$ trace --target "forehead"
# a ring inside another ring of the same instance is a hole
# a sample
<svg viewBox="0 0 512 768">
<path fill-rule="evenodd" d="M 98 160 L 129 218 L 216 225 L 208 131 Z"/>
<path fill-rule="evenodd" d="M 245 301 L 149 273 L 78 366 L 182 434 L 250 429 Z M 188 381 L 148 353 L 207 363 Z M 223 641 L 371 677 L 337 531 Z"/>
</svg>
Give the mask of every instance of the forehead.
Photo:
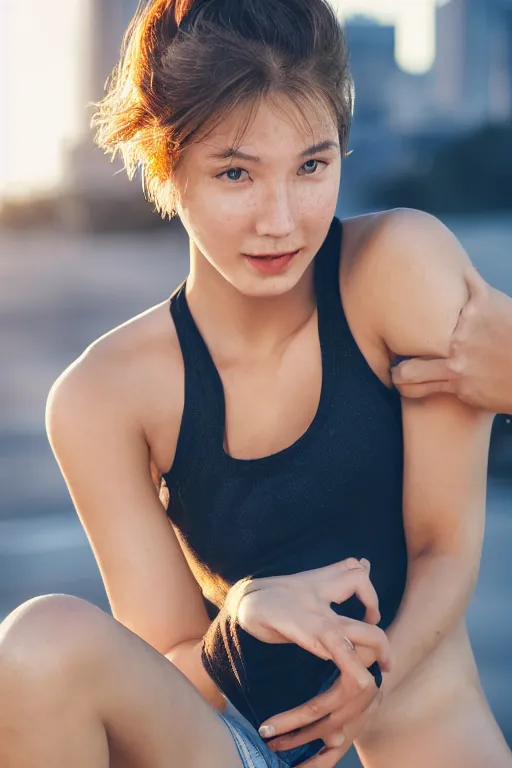
<svg viewBox="0 0 512 768">
<path fill-rule="evenodd" d="M 273 151 L 282 155 L 283 149 L 294 155 L 308 146 L 327 139 L 336 140 L 338 131 L 334 116 L 325 104 L 319 100 L 299 106 L 291 98 L 281 95 L 262 99 L 258 104 L 235 108 L 199 140 L 197 147 L 202 154 L 208 154 L 212 149 L 219 150 L 231 147 L 240 147 L 258 149 L 258 155 L 272 157 Z"/>
</svg>

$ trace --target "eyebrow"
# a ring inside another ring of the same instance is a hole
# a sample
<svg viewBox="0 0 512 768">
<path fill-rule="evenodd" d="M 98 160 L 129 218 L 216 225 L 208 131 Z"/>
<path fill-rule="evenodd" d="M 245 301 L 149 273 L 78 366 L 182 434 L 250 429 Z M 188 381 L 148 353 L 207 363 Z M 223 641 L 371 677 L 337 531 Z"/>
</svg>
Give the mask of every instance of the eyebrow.
<svg viewBox="0 0 512 768">
<path fill-rule="evenodd" d="M 239 159 L 256 163 L 261 163 L 261 158 L 241 152 L 233 147 L 231 147 L 222 151 L 209 154 L 208 159 L 220 160 Z M 331 140 L 325 140 L 308 148 L 299 154 L 299 158 L 317 154 L 333 149 L 340 149 L 340 145 L 336 142 Z"/>
</svg>

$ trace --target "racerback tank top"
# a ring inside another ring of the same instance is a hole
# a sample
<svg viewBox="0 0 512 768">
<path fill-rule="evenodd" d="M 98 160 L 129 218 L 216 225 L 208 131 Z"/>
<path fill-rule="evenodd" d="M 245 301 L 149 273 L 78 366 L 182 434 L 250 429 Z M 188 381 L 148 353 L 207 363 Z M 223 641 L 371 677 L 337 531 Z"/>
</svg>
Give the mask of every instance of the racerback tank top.
<svg viewBox="0 0 512 768">
<path fill-rule="evenodd" d="M 371 579 L 377 591 L 384 630 L 393 621 L 404 593 L 407 562 L 402 510 L 403 454 L 401 409 L 398 391 L 387 388 L 374 373 L 357 346 L 344 313 L 339 288 L 339 271 L 343 224 L 335 217 L 323 244 L 315 258 L 314 277 L 322 367 L 322 386 L 317 412 L 309 428 L 296 442 L 283 450 L 260 459 L 235 459 L 224 450 L 226 408 L 222 382 L 207 346 L 196 325 L 186 300 L 186 282 L 171 296 L 170 309 L 182 351 L 185 373 L 184 407 L 174 464 L 164 477 L 169 493 L 168 515 L 178 533 L 191 568 L 201 588 L 210 619 L 215 620 L 230 586 L 245 576 L 262 577 L 290 574 L 325 566 L 349 557 L 366 558 L 371 562 Z M 239 629 L 231 647 L 222 628 L 213 623 L 211 646 L 203 654 L 203 663 L 223 692 L 256 728 L 268 717 L 295 707 L 314 697 L 336 670 L 332 662 L 319 659 L 296 645 L 269 645 L 261 642 Z M 341 614 L 362 620 L 364 611 L 356 598 L 332 608 Z"/>
</svg>

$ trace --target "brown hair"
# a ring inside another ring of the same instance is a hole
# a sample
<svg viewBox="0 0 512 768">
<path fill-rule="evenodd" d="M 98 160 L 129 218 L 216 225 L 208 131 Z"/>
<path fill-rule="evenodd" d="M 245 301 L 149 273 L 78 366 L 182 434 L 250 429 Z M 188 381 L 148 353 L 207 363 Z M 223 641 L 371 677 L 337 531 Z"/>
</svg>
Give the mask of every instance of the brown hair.
<svg viewBox="0 0 512 768">
<path fill-rule="evenodd" d="M 346 152 L 353 110 L 353 82 L 349 71 L 347 46 L 341 25 L 327 0 L 150 0 L 140 4 L 124 38 L 120 61 L 109 79 L 106 96 L 98 105 L 92 123 L 97 128 L 96 143 L 114 157 L 120 151 L 130 180 L 140 167 L 145 194 L 163 216 L 176 214 L 176 197 L 173 182 L 173 171 L 186 147 L 199 138 L 204 129 L 213 130 L 232 109 L 242 106 L 248 108 L 247 119 L 238 137 L 240 141 L 261 99 L 281 94 L 291 98 L 306 121 L 306 107 L 324 105 L 337 123 L 342 154 Z"/>
</svg>

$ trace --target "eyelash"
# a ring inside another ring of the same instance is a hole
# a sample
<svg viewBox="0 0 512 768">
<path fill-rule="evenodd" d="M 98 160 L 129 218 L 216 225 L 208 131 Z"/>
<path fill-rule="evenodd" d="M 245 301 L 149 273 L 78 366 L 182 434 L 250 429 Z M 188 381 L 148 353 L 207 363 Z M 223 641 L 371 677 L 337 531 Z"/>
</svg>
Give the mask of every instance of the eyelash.
<svg viewBox="0 0 512 768">
<path fill-rule="evenodd" d="M 224 177 L 230 172 L 235 171 L 242 171 L 248 173 L 245 169 L 238 167 L 233 166 L 215 177 L 220 180 Z M 319 160 L 315 159 L 314 162 L 327 166 L 331 163 L 325 162 L 327 161 Z M 227 180 L 232 184 L 238 184 L 242 183 L 241 180 Z M 318 174 L 312 173 L 307 173 L 303 175 L 309 176 L 313 176 Z M 302 168 L 309 162 L 313 162 L 313 160 L 309 160 L 302 166 Z"/>
</svg>

